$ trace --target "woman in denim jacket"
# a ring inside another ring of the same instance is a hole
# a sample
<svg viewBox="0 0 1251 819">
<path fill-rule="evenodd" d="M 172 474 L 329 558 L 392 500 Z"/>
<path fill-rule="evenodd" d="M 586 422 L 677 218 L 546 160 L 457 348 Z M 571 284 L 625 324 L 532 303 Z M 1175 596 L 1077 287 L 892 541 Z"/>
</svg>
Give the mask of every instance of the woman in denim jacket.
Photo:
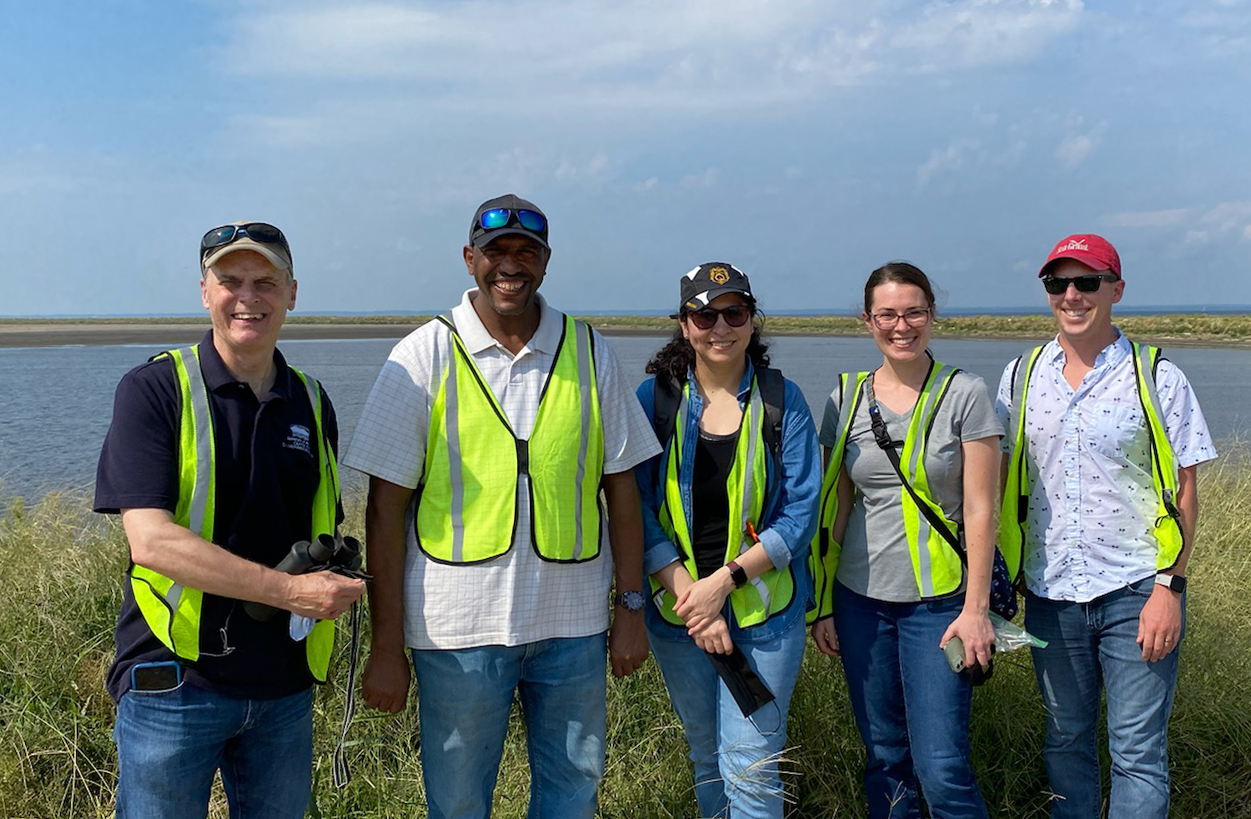
<svg viewBox="0 0 1251 819">
<path fill-rule="evenodd" d="M 657 425 L 664 453 L 636 467 L 643 505 L 646 571 L 652 577 L 646 620 L 651 646 L 690 744 L 700 816 L 782 818 L 784 794 L 777 763 L 786 742 L 786 716 L 804 650 L 804 615 L 812 592 L 806 557 L 815 528 L 821 473 L 814 423 L 800 389 L 771 370 L 756 320 L 758 314 L 747 277 L 728 263 L 711 262 L 694 269 L 682 279 L 677 332 L 647 365 L 652 377 L 639 387 L 639 400 Z"/>
</svg>

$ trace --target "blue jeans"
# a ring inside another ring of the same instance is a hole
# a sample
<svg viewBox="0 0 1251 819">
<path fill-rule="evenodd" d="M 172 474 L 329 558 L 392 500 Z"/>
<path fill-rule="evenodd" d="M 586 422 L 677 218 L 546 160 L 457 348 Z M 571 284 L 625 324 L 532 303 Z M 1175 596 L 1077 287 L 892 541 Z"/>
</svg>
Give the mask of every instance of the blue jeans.
<svg viewBox="0 0 1251 819">
<path fill-rule="evenodd" d="M 220 768 L 231 819 L 299 819 L 305 815 L 311 791 L 313 689 L 273 700 L 239 699 L 201 689 L 186 681 L 167 691 L 128 691 L 119 702 L 114 734 L 120 769 L 115 812 L 119 819 L 161 819 L 165 817 L 206 817 L 214 773 Z"/>
<path fill-rule="evenodd" d="M 786 743 L 786 720 L 791 697 L 800 669 L 805 643 L 804 618 L 796 617 L 791 627 L 769 641 L 758 643 L 742 641 L 737 644 L 746 655 L 752 668 L 777 698 L 757 711 L 750 720 L 746 718 L 703 651 L 688 637 L 674 640 L 651 633 L 651 649 L 662 672 L 671 699 L 684 728 L 694 766 L 696 796 L 701 817 L 731 817 L 735 819 L 780 819 L 783 815 L 783 788 L 777 766 Z"/>
<path fill-rule="evenodd" d="M 915 603 L 887 603 L 864 597 L 838 584 L 835 593 L 835 625 L 852 708 L 866 750 L 865 787 L 870 819 L 915 819 L 921 817 L 917 783 L 933 818 L 988 816 L 971 768 L 968 736 L 972 688 L 963 677 L 951 671 L 939 646 L 941 637 L 963 607 L 963 596 Z"/>
<path fill-rule="evenodd" d="M 1025 627 L 1034 635 L 1049 642 L 1045 649 L 1032 649 L 1035 671 L 1047 716 L 1047 738 L 1043 753 L 1054 798 L 1051 810 L 1052 819 L 1098 818 L 1101 807 L 1101 775 L 1096 748 L 1101 686 L 1106 692 L 1111 778 L 1108 819 L 1167 819 L 1169 804 L 1169 776 L 1167 752 L 1167 727 L 1174 697 L 1179 651 L 1175 649 L 1159 662 L 1145 662 L 1136 641 L 1140 612 L 1154 589 L 1154 577 L 1085 603 L 1054 601 L 1026 593 Z"/>
<path fill-rule="evenodd" d="M 430 819 L 484 819 L 489 816 L 514 694 L 519 696 L 525 723 L 531 779 L 529 819 L 592 819 L 597 809 L 597 789 L 605 768 L 607 635 L 601 633 L 586 637 L 543 640 L 515 647 L 489 646 L 457 650 L 413 650 L 412 657 L 418 686 L 422 768 Z"/>
</svg>

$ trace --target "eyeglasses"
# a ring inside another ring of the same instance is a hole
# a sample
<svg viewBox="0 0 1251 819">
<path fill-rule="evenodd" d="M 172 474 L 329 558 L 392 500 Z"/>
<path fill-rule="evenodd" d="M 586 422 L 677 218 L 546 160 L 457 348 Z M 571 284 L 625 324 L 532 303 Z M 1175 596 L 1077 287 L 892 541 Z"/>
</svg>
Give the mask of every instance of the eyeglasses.
<svg viewBox="0 0 1251 819">
<path fill-rule="evenodd" d="M 746 324 L 752 316 L 752 310 L 746 305 L 733 305 L 728 307 L 717 309 L 708 307 L 698 310 L 685 311 L 685 314 L 698 329 L 705 330 L 711 329 L 716 325 L 718 317 L 723 318 L 728 326 L 737 328 Z"/>
<path fill-rule="evenodd" d="M 547 221 L 543 214 L 527 209 L 494 208 L 485 211 L 479 216 L 478 223 L 483 230 L 492 230 L 502 228 L 515 223 L 528 230 L 541 233 L 547 229 Z"/>
<path fill-rule="evenodd" d="M 240 225 L 226 225 L 212 229 L 205 234 L 201 242 L 201 263 L 213 250 L 237 241 L 242 236 L 261 243 L 278 245 L 283 248 L 289 258 L 291 253 L 288 243 L 281 230 L 270 224 L 257 222 Z"/>
<path fill-rule="evenodd" d="M 901 314 L 889 311 L 870 315 L 876 327 L 881 330 L 890 330 L 895 328 L 901 317 L 908 327 L 917 328 L 925 325 L 931 317 L 931 310 L 927 308 L 916 308 Z"/>
<path fill-rule="evenodd" d="M 1115 282 L 1119 280 L 1114 274 L 1088 274 L 1070 278 L 1063 278 L 1049 275 L 1042 278 L 1043 285 L 1047 293 L 1053 295 L 1061 295 L 1066 292 L 1070 284 L 1074 285 L 1079 292 L 1090 293 L 1097 291 L 1100 287 L 1102 282 Z"/>
</svg>

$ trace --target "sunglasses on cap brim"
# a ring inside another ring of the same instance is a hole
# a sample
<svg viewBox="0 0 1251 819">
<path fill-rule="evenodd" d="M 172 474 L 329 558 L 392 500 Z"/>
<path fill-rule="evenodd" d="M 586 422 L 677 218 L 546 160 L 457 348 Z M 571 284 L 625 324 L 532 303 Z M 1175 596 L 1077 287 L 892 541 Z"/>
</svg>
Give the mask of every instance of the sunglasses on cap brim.
<svg viewBox="0 0 1251 819">
<path fill-rule="evenodd" d="M 507 227 L 513 224 L 519 225 L 524 229 L 538 233 L 544 232 L 547 228 L 547 221 L 543 214 L 527 209 L 494 208 L 482 212 L 478 219 L 478 226 L 484 230 L 493 230 Z"/>
<path fill-rule="evenodd" d="M 239 225 L 225 225 L 212 229 L 205 234 L 201 242 L 201 262 L 217 249 L 230 244 L 242 238 L 248 238 L 259 243 L 276 245 L 282 248 L 289 258 L 291 254 L 289 245 L 282 231 L 276 227 L 267 223 L 256 222 Z"/>
</svg>

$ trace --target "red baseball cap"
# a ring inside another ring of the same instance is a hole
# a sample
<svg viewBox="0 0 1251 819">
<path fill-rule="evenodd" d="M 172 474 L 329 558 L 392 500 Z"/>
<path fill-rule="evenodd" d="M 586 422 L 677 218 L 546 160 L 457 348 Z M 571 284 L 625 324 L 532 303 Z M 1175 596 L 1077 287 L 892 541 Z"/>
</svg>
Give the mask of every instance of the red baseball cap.
<svg viewBox="0 0 1251 819">
<path fill-rule="evenodd" d="M 1121 279 L 1121 266 L 1119 256 L 1114 247 L 1103 237 L 1093 234 L 1073 234 L 1057 243 L 1039 272 L 1039 277 L 1046 275 L 1048 267 L 1055 261 L 1063 259 L 1074 259 L 1096 271 L 1108 270 Z"/>
</svg>

